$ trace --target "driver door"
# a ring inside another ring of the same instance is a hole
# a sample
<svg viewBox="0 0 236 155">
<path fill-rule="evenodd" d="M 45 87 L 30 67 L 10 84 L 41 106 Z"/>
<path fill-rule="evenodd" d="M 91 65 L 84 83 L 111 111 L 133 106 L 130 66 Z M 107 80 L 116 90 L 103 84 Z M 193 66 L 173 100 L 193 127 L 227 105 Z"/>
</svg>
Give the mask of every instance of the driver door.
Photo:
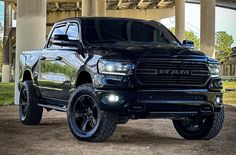
<svg viewBox="0 0 236 155">
<path fill-rule="evenodd" d="M 54 35 L 58 35 L 60 34 L 64 35 L 66 31 L 67 25 L 68 24 L 64 23 L 62 24 L 56 25 L 52 31 L 50 37 L 48 41 L 47 47 L 42 51 L 39 62 L 38 77 L 38 84 L 39 88 L 42 98 L 55 98 L 55 64 L 57 60 L 57 53 L 58 49 L 61 49 L 62 47 L 51 44 L 54 37 Z"/>
</svg>

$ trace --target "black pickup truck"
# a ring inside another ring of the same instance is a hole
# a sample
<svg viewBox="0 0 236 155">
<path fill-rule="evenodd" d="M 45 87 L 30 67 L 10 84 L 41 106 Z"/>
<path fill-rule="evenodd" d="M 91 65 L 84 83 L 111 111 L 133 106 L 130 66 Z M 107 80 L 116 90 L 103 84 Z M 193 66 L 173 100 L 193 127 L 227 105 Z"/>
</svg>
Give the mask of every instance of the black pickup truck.
<svg viewBox="0 0 236 155">
<path fill-rule="evenodd" d="M 55 23 L 49 35 L 46 43 L 44 49 L 40 50 L 22 52 L 20 59 L 20 80 L 19 84 L 20 96 L 19 106 L 20 116 L 20 121 L 25 125 L 31 125 L 40 124 L 44 107 L 47 111 L 54 110 L 66 112 L 70 129 L 74 136 L 79 140 L 92 141 L 105 141 L 111 136 L 118 124 L 127 123 L 129 119 L 138 119 L 167 118 L 173 120 L 173 124 L 178 133 L 185 139 L 208 140 L 217 136 L 223 126 L 224 118 L 224 110 L 222 98 L 222 84 L 220 75 L 219 63 L 214 59 L 207 57 L 204 53 L 188 48 L 184 45 L 187 41 L 181 44 L 171 32 L 161 24 L 157 22 L 134 19 L 99 17 L 83 17 L 67 19 Z"/>
</svg>

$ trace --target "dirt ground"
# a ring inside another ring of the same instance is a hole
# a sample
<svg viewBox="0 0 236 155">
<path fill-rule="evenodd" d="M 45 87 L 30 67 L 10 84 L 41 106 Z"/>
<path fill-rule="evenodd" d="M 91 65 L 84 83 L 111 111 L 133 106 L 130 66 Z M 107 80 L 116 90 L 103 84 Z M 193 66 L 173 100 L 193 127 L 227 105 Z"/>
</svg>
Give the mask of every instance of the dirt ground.
<svg viewBox="0 0 236 155">
<path fill-rule="evenodd" d="M 131 121 L 127 124 L 118 126 L 116 131 L 112 137 L 107 142 L 101 143 L 94 143 L 82 142 L 75 139 L 70 132 L 67 123 L 66 114 L 53 111 L 49 112 L 44 111 L 44 117 L 40 125 L 34 126 L 23 126 L 18 119 L 18 106 L 2 106 L 0 109 L 0 155 L 15 154 L 19 155 L 28 154 L 36 155 L 37 154 L 49 155 L 56 154 L 70 154 L 87 155 L 94 154 L 98 155 L 113 154 L 111 155 L 134 154 L 146 155 L 153 154 L 187 154 L 185 155 L 194 154 L 213 154 L 211 155 L 220 154 L 236 154 L 236 107 L 226 106 L 226 117 L 224 127 L 219 136 L 212 140 L 208 141 L 188 141 L 183 139 L 176 133 L 170 120 L 139 120 Z"/>
</svg>

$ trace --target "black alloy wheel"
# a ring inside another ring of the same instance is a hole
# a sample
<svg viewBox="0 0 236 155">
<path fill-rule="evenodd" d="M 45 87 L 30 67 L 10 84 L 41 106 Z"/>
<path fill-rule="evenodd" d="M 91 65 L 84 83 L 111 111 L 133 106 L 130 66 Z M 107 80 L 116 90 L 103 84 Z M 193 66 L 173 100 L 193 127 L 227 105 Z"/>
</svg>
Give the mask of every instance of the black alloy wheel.
<svg viewBox="0 0 236 155">
<path fill-rule="evenodd" d="M 97 126 L 99 120 L 98 111 L 95 100 L 89 95 L 86 94 L 79 97 L 74 106 L 74 110 L 73 119 L 74 119 L 79 131 L 80 132 L 86 135 L 87 134 L 89 135 L 93 133 L 94 131 L 92 130 L 96 130 Z"/>
<path fill-rule="evenodd" d="M 38 97 L 36 96 L 33 84 L 33 81 L 29 80 L 23 82 L 20 92 L 19 101 L 19 109 L 20 121 L 25 125 L 34 125 L 39 124 L 42 118 L 43 110 L 43 108 L 38 106 Z"/>
<path fill-rule="evenodd" d="M 214 112 L 212 115 L 198 116 L 192 117 L 188 117 L 181 119 L 173 120 L 173 123 L 176 130 L 183 138 L 191 140 L 209 140 L 217 136 L 222 128 L 224 123 L 224 108 L 220 108 L 222 109 L 218 112 Z"/>
<path fill-rule="evenodd" d="M 19 108 L 20 112 L 20 114 L 22 119 L 25 119 L 27 112 L 27 108 L 28 110 L 29 104 L 28 97 L 26 88 L 24 88 L 26 87 L 22 88 L 20 95 L 20 101 L 19 106 L 20 110 Z"/>
<path fill-rule="evenodd" d="M 110 137 L 111 137 L 116 128 L 118 121 L 118 114 L 116 113 L 112 113 L 104 111 L 102 111 L 99 107 L 99 102 L 96 96 L 95 89 L 92 84 L 82 84 L 77 88 L 70 98 L 67 112 L 67 116 L 69 127 L 73 135 L 79 140 L 98 142 L 101 142 L 106 140 Z"/>
</svg>

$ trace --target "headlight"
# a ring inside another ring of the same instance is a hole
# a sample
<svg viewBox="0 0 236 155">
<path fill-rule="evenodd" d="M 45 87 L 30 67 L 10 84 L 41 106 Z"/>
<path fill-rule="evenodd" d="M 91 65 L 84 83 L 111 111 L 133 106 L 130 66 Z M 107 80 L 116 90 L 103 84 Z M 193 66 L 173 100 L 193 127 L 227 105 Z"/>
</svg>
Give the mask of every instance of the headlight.
<svg viewBox="0 0 236 155">
<path fill-rule="evenodd" d="M 126 61 L 116 62 L 118 61 L 106 60 L 100 59 L 98 63 L 98 69 L 99 73 L 103 74 L 118 75 L 127 75 L 127 74 L 130 69 L 132 65 L 130 62 Z"/>
<path fill-rule="evenodd" d="M 212 76 L 220 76 L 220 65 L 218 64 L 209 64 L 209 66 L 210 72 Z"/>
</svg>

